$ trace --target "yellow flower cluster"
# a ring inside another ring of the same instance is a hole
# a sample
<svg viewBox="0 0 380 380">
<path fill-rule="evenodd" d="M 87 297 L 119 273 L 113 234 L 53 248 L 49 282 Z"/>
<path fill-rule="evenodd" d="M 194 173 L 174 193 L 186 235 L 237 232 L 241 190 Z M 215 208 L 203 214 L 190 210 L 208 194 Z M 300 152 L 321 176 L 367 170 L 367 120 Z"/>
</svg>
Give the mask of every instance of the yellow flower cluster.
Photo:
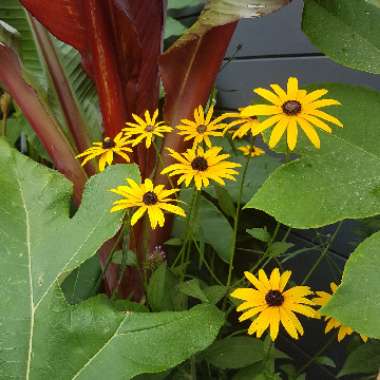
<svg viewBox="0 0 380 380">
<path fill-rule="evenodd" d="M 304 332 L 302 325 L 297 317 L 296 313 L 312 318 L 321 318 L 321 313 L 312 307 L 326 305 L 337 288 L 336 284 L 332 283 L 331 288 L 332 294 L 322 291 L 315 292 L 318 297 L 308 298 L 315 293 L 307 286 L 295 286 L 287 290 L 285 290 L 287 284 L 291 276 L 291 271 L 286 271 L 281 274 L 278 268 L 274 268 L 268 278 L 263 269 L 259 269 L 258 277 L 249 272 L 244 272 L 245 277 L 254 288 L 237 288 L 231 293 L 231 297 L 244 301 L 236 309 L 237 312 L 245 311 L 239 318 L 240 323 L 247 320 L 253 320 L 248 329 L 248 335 L 256 334 L 259 339 L 268 328 L 272 342 L 278 337 L 280 325 L 282 325 L 287 333 L 294 339 L 298 339 Z M 327 322 L 325 333 L 330 332 L 334 328 L 338 329 L 338 341 L 340 342 L 344 337 L 353 333 L 352 328 L 344 325 L 337 320 L 331 317 L 325 316 Z M 361 335 L 362 339 L 366 342 L 368 338 Z"/>
<path fill-rule="evenodd" d="M 287 144 L 291 151 L 296 147 L 298 136 L 298 125 L 316 148 L 320 148 L 320 141 L 315 127 L 331 134 L 331 129 L 323 120 L 328 121 L 342 127 L 342 122 L 319 109 L 323 107 L 341 104 L 334 99 L 321 99 L 328 91 L 323 89 L 307 92 L 298 88 L 298 79 L 289 78 L 286 92 L 277 84 L 271 84 L 273 92 L 259 87 L 253 91 L 272 104 L 256 104 L 241 108 L 236 112 L 225 113 L 214 118 L 214 107 L 210 106 L 207 111 L 200 105 L 194 111 L 193 120 L 182 119 L 179 125 L 174 128 L 159 120 L 159 111 L 155 110 L 152 116 L 147 110 L 142 117 L 132 113 L 133 122 L 127 122 L 125 128 L 114 138 L 107 137 L 101 142 L 94 142 L 93 146 L 77 156 L 83 159 L 82 166 L 95 158 L 99 159 L 98 168 L 102 172 L 107 165 L 111 165 L 117 156 L 123 161 L 130 162 L 130 155 L 134 147 L 143 142 L 148 150 L 156 139 L 164 137 L 164 133 L 175 132 L 184 137 L 184 141 L 192 141 L 193 147 L 182 153 L 169 149 L 169 154 L 176 162 L 163 169 L 161 173 L 176 177 L 178 186 L 184 183 L 187 188 L 193 183 L 197 190 L 207 187 L 211 180 L 225 186 L 225 179 L 234 180 L 238 173 L 237 169 L 241 164 L 229 161 L 230 155 L 222 152 L 222 147 L 213 146 L 210 137 L 222 137 L 227 133 L 232 133 L 232 139 L 243 138 L 248 134 L 253 138 L 273 126 L 269 141 L 269 148 L 275 147 L 285 132 L 287 132 Z M 163 225 L 164 221 L 162 210 L 184 216 L 184 211 L 177 206 L 170 204 L 176 199 L 167 197 L 180 190 L 175 188 L 169 195 L 162 185 L 154 187 L 153 183 L 145 181 L 141 186 L 131 182 L 126 185 L 112 190 L 125 198 L 116 202 L 113 211 L 134 207 L 139 207 L 132 219 L 135 223 L 147 210 L 152 228 Z M 254 157 L 265 154 L 265 150 L 252 144 L 239 146 L 238 150 L 248 157 Z M 268 116 L 263 120 L 259 120 L 259 116 Z"/>
</svg>

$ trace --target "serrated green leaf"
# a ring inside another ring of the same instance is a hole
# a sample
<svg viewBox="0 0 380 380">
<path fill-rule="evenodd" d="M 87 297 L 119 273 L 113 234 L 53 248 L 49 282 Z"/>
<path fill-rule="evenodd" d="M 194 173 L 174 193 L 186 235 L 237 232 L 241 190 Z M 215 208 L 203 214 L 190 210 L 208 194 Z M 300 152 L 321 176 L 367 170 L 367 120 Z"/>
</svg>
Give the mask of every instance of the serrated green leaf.
<svg viewBox="0 0 380 380">
<path fill-rule="evenodd" d="M 268 242 L 271 238 L 271 236 L 266 227 L 262 227 L 264 228 L 257 228 L 247 229 L 246 232 L 251 236 L 258 240 L 259 240 L 263 242 Z"/>
<path fill-rule="evenodd" d="M 322 144 L 320 151 L 301 144 L 297 151 L 301 157 L 276 169 L 245 207 L 260 209 L 273 216 L 280 222 L 286 225 L 297 228 L 312 228 L 327 225 L 347 218 L 356 219 L 373 216 L 380 214 L 380 146 L 376 143 L 380 137 L 380 131 L 378 127 L 377 115 L 380 111 L 380 93 L 363 87 L 335 84 L 330 84 L 320 86 L 328 89 L 330 97 L 338 100 L 343 104 L 329 112 L 342 120 L 344 128 L 336 128 L 331 136 L 320 132 Z"/>
<path fill-rule="evenodd" d="M 352 68 L 380 75 L 380 2 L 376 0 L 374 1 L 360 0 L 305 0 L 302 25 L 303 30 L 313 43 L 327 55 L 338 63 Z"/>
<path fill-rule="evenodd" d="M 380 368 L 380 342 L 376 341 L 374 341 L 363 344 L 350 353 L 345 362 L 343 367 L 337 376 L 339 377 L 356 374 L 374 374 L 378 372 Z"/>
<path fill-rule="evenodd" d="M 88 181 L 83 197 L 81 206 L 74 216 L 70 218 L 71 197 L 72 187 L 71 183 L 57 172 L 40 165 L 11 148 L 5 141 L 0 140 L 0 184 L 1 188 L 0 203 L 1 210 L 0 217 L 0 268 L 0 278 L 1 288 L 0 307 L 2 311 L 0 323 L 8 327 L 0 331 L 0 339 L 2 346 L 0 353 L 0 361 L 5 364 L 0 367 L 0 378 L 22 378 L 31 371 L 36 353 L 32 355 L 38 315 L 41 307 L 57 280 L 63 273 L 72 271 L 96 252 L 104 242 L 115 234 L 121 223 L 123 214 L 109 212 L 116 195 L 107 190 L 120 184 L 126 176 L 139 181 L 137 165 L 116 165 L 93 177 Z"/>
<path fill-rule="evenodd" d="M 380 254 L 380 231 L 363 241 L 350 256 L 345 266 L 341 284 L 327 305 L 322 308 L 322 313 L 334 317 L 343 324 L 366 336 L 380 339 L 380 326 L 379 322 L 380 308 L 380 283 L 379 278 Z"/>
</svg>

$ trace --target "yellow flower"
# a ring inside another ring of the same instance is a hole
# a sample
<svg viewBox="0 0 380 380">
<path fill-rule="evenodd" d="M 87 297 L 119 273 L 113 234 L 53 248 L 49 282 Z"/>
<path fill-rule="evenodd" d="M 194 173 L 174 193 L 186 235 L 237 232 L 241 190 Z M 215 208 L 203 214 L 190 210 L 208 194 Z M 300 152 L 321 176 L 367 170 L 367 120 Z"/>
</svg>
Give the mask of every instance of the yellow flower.
<svg viewBox="0 0 380 380">
<path fill-rule="evenodd" d="M 246 146 L 242 146 L 238 147 L 238 151 L 239 150 L 246 156 L 257 157 L 265 154 L 265 151 L 262 149 L 256 146 L 250 145 L 244 145 Z"/>
<path fill-rule="evenodd" d="M 338 342 L 341 342 L 345 337 L 350 335 L 353 333 L 353 329 L 349 327 L 344 325 L 337 320 L 333 318 L 328 316 L 324 316 L 324 318 L 327 323 L 325 329 L 325 334 L 329 333 L 333 329 L 338 328 Z M 314 303 L 322 307 L 328 303 L 332 296 L 336 291 L 338 287 L 333 281 L 330 286 L 332 292 L 331 294 L 324 291 L 318 291 L 315 293 L 319 296 L 313 299 Z M 367 343 L 368 337 L 361 335 L 360 335 L 363 341 Z M 321 317 L 320 313 L 317 314 Z"/>
<path fill-rule="evenodd" d="M 186 119 L 181 119 L 181 125 L 177 126 L 177 128 L 180 132 L 177 134 L 185 136 L 184 141 L 194 140 L 193 144 L 196 146 L 204 141 L 208 147 L 212 146 L 209 136 L 223 136 L 223 130 L 227 124 L 219 122 L 225 118 L 223 115 L 213 120 L 212 119 L 214 108 L 213 106 L 210 107 L 206 115 L 202 106 L 201 105 L 194 110 L 194 121 Z"/>
<path fill-rule="evenodd" d="M 332 99 L 319 99 L 329 92 L 325 89 L 319 89 L 308 93 L 304 90 L 298 88 L 298 78 L 290 77 L 287 84 L 287 93 L 279 85 L 275 84 L 271 85 L 273 92 L 263 88 L 258 88 L 253 91 L 273 104 L 251 105 L 243 109 L 242 115 L 246 117 L 253 116 L 271 116 L 263 121 L 255 132 L 256 135 L 273 126 L 268 146 L 272 148 L 276 146 L 283 135 L 287 130 L 287 144 L 290 150 L 294 150 L 296 146 L 298 137 L 298 125 L 316 148 L 320 149 L 320 140 L 315 128 L 316 127 L 328 133 L 332 132 L 332 128 L 323 121 L 324 120 L 343 128 L 343 124 L 336 118 L 320 110 L 320 108 L 333 105 L 340 105 L 339 101 Z"/>
<path fill-rule="evenodd" d="M 154 186 L 150 179 L 145 179 L 144 184 L 138 185 L 133 179 L 127 179 L 128 186 L 119 186 L 111 191 L 123 197 L 123 198 L 115 201 L 111 210 L 112 213 L 120 210 L 137 207 L 139 208 L 134 213 L 131 219 L 131 225 L 133 226 L 145 213 L 147 211 L 152 229 L 154 229 L 158 226 L 163 227 L 165 220 L 164 211 L 185 217 L 186 215 L 184 210 L 180 207 L 172 204 L 172 202 L 178 202 L 175 198 L 171 198 L 172 195 L 179 191 L 179 189 L 165 189 L 163 185 Z"/>
<path fill-rule="evenodd" d="M 232 137 L 233 139 L 237 138 L 241 138 L 249 133 L 253 136 L 257 135 L 256 131 L 257 131 L 260 124 L 259 120 L 258 120 L 257 116 L 253 115 L 248 117 L 242 115 L 243 108 L 239 108 L 239 112 L 229 113 L 224 114 L 224 117 L 235 118 L 235 119 L 227 125 L 224 132 L 228 131 L 234 127 L 239 126 L 240 127 L 233 131 Z"/>
<path fill-rule="evenodd" d="M 170 132 L 174 129 L 166 125 L 164 121 L 157 122 L 157 120 L 159 113 L 157 109 L 151 118 L 149 111 L 145 111 L 145 120 L 133 113 L 132 116 L 136 123 L 131 122 L 127 122 L 128 127 L 124 128 L 123 130 L 128 137 L 136 137 L 132 142 L 132 146 L 136 146 L 145 139 L 145 144 L 147 149 L 150 147 L 155 136 L 163 137 L 163 133 Z"/>
<path fill-rule="evenodd" d="M 249 272 L 244 272 L 247 279 L 256 289 L 248 288 L 239 288 L 231 293 L 232 297 L 245 301 L 236 308 L 237 312 L 245 311 L 239 318 L 240 322 L 245 321 L 257 316 L 251 324 L 248 330 L 249 336 L 255 333 L 259 339 L 266 329 L 270 328 L 270 336 L 273 341 L 278 337 L 280 322 L 287 332 L 292 338 L 297 339 L 304 334 L 303 328 L 295 312 L 313 318 L 317 317 L 314 309 L 307 305 L 315 305 L 312 301 L 307 298 L 312 292 L 308 286 L 296 286 L 284 291 L 287 283 L 291 275 L 291 271 L 285 271 L 281 276 L 278 267 L 272 271 L 269 280 L 263 269 L 259 270 L 258 278 Z"/>
<path fill-rule="evenodd" d="M 203 187 L 208 187 L 210 179 L 222 185 L 225 185 L 223 178 L 235 180 L 234 176 L 239 173 L 233 169 L 242 166 L 239 164 L 225 160 L 231 156 L 228 154 L 218 154 L 222 151 L 222 147 L 213 147 L 205 151 L 200 147 L 195 147 L 184 153 L 180 154 L 169 148 L 170 155 L 178 162 L 167 167 L 160 174 L 165 174 L 170 173 L 169 176 L 173 176 L 180 175 L 177 182 L 178 186 L 184 181 L 187 188 L 190 184 L 192 180 L 194 180 L 196 189 L 199 190 Z"/>
<path fill-rule="evenodd" d="M 115 154 L 123 158 L 126 162 L 130 162 L 130 158 L 126 152 L 132 152 L 132 149 L 127 146 L 131 144 L 131 141 L 128 141 L 128 137 L 124 136 L 121 131 L 113 140 L 109 137 L 105 137 L 102 142 L 94 142 L 92 147 L 89 148 L 82 153 L 76 156 L 76 158 L 80 158 L 85 157 L 81 164 L 83 166 L 90 160 L 99 156 L 99 170 L 103 172 L 107 165 L 111 165 L 114 159 L 114 154 Z"/>
</svg>

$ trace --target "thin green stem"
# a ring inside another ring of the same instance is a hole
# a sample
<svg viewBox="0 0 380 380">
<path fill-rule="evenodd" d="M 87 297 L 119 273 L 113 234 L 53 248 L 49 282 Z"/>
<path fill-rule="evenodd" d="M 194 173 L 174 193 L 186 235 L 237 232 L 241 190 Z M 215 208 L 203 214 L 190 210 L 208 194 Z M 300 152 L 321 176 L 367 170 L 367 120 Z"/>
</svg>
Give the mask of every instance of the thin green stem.
<svg viewBox="0 0 380 380">
<path fill-rule="evenodd" d="M 7 114 L 4 113 L 2 118 L 1 127 L 1 132 L 0 132 L 2 137 L 5 137 L 6 135 L 7 118 Z"/>
<path fill-rule="evenodd" d="M 153 179 L 158 174 L 157 172 L 160 167 L 163 169 L 165 166 L 165 164 L 162 158 L 161 152 L 156 143 L 154 139 L 152 140 L 152 144 L 155 150 L 158 161 L 156 164 L 155 168 L 152 173 Z M 175 187 L 173 182 L 170 176 L 167 176 L 167 178 L 171 188 L 173 188 Z"/>
<path fill-rule="evenodd" d="M 317 268 L 328 252 L 329 249 L 331 245 L 334 241 L 337 235 L 338 234 L 343 222 L 340 222 L 337 227 L 334 233 L 331 237 L 328 243 L 316 261 L 303 280 L 301 284 L 302 286 L 306 283 Z"/>
<path fill-rule="evenodd" d="M 193 355 L 190 360 L 191 375 L 191 379 L 194 380 L 198 379 L 197 378 L 197 375 L 196 360 L 194 355 Z"/>
<path fill-rule="evenodd" d="M 233 234 L 231 245 L 230 259 L 226 287 L 229 288 L 231 284 L 233 267 L 234 262 L 234 258 L 236 250 L 236 245 L 238 229 L 240 213 L 240 209 L 242 198 L 245 180 L 250 160 L 250 155 L 248 155 L 243 168 L 239 190 L 234 219 L 234 223 Z"/>
<path fill-rule="evenodd" d="M 294 377 L 297 377 L 303 372 L 320 356 L 336 339 L 336 334 L 333 334 L 327 342 L 322 346 L 320 350 L 319 350 L 298 370 L 296 376 Z"/>
</svg>

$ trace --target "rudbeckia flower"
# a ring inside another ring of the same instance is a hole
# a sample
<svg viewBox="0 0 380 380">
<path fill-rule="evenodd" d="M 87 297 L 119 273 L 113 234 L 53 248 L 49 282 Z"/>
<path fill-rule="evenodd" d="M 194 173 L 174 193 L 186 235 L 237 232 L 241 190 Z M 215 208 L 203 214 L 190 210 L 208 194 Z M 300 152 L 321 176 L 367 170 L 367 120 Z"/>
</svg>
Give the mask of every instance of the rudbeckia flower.
<svg viewBox="0 0 380 380">
<path fill-rule="evenodd" d="M 213 120 L 212 119 L 214 111 L 214 107 L 212 105 L 209 109 L 206 115 L 202 106 L 201 105 L 194 110 L 194 120 L 182 119 L 181 124 L 176 127 L 179 131 L 178 134 L 185 136 L 184 141 L 194 140 L 193 142 L 193 146 L 196 146 L 204 141 L 208 147 L 211 147 L 211 143 L 210 136 L 223 136 L 223 131 L 226 125 L 226 124 L 220 122 L 224 119 L 223 115 Z"/>
<path fill-rule="evenodd" d="M 265 154 L 265 151 L 262 149 L 256 146 L 249 145 L 246 145 L 238 147 L 238 150 L 242 152 L 245 156 L 257 157 Z"/>
<path fill-rule="evenodd" d="M 158 226 L 163 227 L 165 220 L 164 211 L 184 217 L 186 216 L 185 212 L 181 207 L 171 204 L 178 201 L 171 196 L 179 191 L 179 189 L 165 189 L 163 185 L 154 186 L 150 179 L 145 179 L 144 183 L 139 185 L 133 179 L 127 179 L 128 186 L 119 186 L 111 191 L 123 197 L 123 198 L 115 201 L 111 210 L 113 212 L 136 207 L 137 209 L 132 216 L 131 221 L 132 227 L 147 211 L 152 229 L 154 229 Z"/>
<path fill-rule="evenodd" d="M 197 190 L 201 190 L 201 188 L 209 186 L 210 180 L 212 180 L 222 185 L 225 185 L 223 178 L 235 180 L 234 176 L 239 173 L 233 169 L 239 167 L 242 165 L 225 160 L 231 156 L 228 154 L 218 154 L 222 151 L 222 147 L 213 147 L 205 151 L 202 147 L 197 147 L 192 149 L 188 149 L 186 153 L 180 154 L 169 148 L 170 156 L 179 162 L 166 167 L 160 174 L 169 174 L 169 176 L 179 176 L 177 183 L 179 185 L 184 181 L 187 188 L 193 179 Z"/>
<path fill-rule="evenodd" d="M 125 123 L 128 127 L 124 128 L 123 130 L 128 137 L 134 138 L 132 141 L 132 147 L 137 145 L 144 140 L 147 149 L 151 147 L 152 142 L 155 137 L 163 137 L 164 133 L 170 132 L 174 129 L 166 125 L 164 121 L 157 122 L 157 120 L 159 113 L 157 109 L 151 118 L 149 111 L 144 112 L 145 120 L 135 114 L 131 114 L 136 123 L 130 122 Z"/>
<path fill-rule="evenodd" d="M 314 303 L 306 297 L 313 293 L 308 286 L 297 286 L 284 290 L 291 275 L 291 271 L 286 271 L 281 275 L 277 267 L 272 271 L 269 280 L 263 269 L 259 270 L 258 278 L 249 272 L 244 272 L 245 276 L 248 280 L 255 288 L 238 288 L 231 293 L 231 297 L 245 301 L 236 308 L 237 312 L 245 311 L 239 318 L 240 323 L 255 317 L 248 330 L 249 335 L 256 334 L 259 339 L 269 327 L 271 340 L 275 341 L 278 335 L 280 323 L 292 338 L 297 339 L 304 334 L 303 328 L 295 312 L 313 318 L 317 317 L 314 309 L 306 305 L 314 305 Z"/>
<path fill-rule="evenodd" d="M 226 118 L 232 118 L 236 119 L 232 121 L 226 127 L 224 132 L 232 130 L 232 139 L 238 138 L 242 138 L 250 133 L 253 136 L 257 135 L 256 131 L 260 125 L 259 119 L 255 115 L 249 116 L 242 116 L 242 112 L 245 108 L 239 108 L 239 112 L 225 113 L 224 116 Z M 238 127 L 235 131 L 235 127 Z"/>
<path fill-rule="evenodd" d="M 324 318 L 327 323 L 325 329 L 325 334 L 329 333 L 332 329 L 339 329 L 337 339 L 340 343 L 345 337 L 350 335 L 353 333 L 353 329 L 349 327 L 344 325 L 337 320 L 333 318 L 328 316 L 324 316 Z M 338 287 L 334 282 L 330 283 L 330 288 L 332 293 L 328 293 L 324 291 L 318 291 L 315 293 L 319 296 L 313 299 L 314 303 L 322 307 L 328 303 L 332 296 L 336 291 Z M 364 342 L 367 342 L 368 337 L 361 335 L 360 336 Z M 321 315 L 318 313 L 319 317 Z"/>
<path fill-rule="evenodd" d="M 133 152 L 129 146 L 131 143 L 126 136 L 125 137 L 121 131 L 113 140 L 109 137 L 105 137 L 102 142 L 94 142 L 92 147 L 89 148 L 82 153 L 76 156 L 76 158 L 81 158 L 85 157 L 80 165 L 84 166 L 89 160 L 99 157 L 99 170 L 103 172 L 107 165 L 111 165 L 114 159 L 115 154 L 123 158 L 126 162 L 130 162 L 130 158 L 127 153 Z"/>
<path fill-rule="evenodd" d="M 324 122 L 327 121 L 340 127 L 344 125 L 335 117 L 319 109 L 334 105 L 340 105 L 339 101 L 332 99 L 320 99 L 329 92 L 325 89 L 320 89 L 307 93 L 307 91 L 299 89 L 297 78 L 291 77 L 288 80 L 286 93 L 278 84 L 271 84 L 272 92 L 263 88 L 258 88 L 253 91 L 268 101 L 273 104 L 258 104 L 245 107 L 241 114 L 246 117 L 255 116 L 268 116 L 266 120 L 262 121 L 255 134 L 258 134 L 269 128 L 274 126 L 270 136 L 269 145 L 272 148 L 276 146 L 285 132 L 287 132 L 287 145 L 291 151 L 295 149 L 298 137 L 298 127 L 300 127 L 311 142 L 316 148 L 320 149 L 320 139 L 315 127 L 328 133 L 332 132 L 331 127 Z"/>
</svg>

